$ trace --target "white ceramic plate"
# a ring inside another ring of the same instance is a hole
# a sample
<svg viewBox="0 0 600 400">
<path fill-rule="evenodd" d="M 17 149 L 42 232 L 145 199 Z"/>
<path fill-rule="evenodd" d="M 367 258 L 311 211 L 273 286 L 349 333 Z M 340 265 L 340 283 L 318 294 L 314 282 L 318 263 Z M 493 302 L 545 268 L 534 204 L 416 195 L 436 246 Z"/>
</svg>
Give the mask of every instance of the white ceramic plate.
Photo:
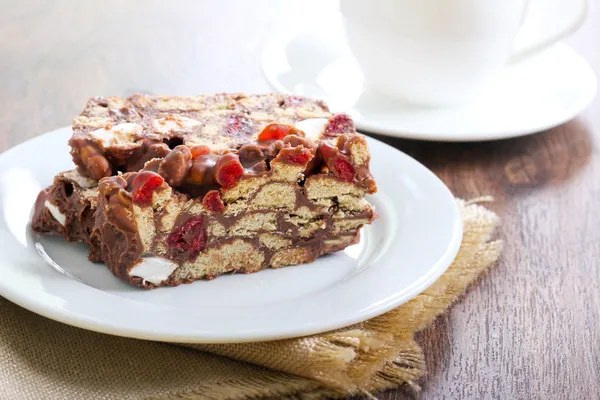
<svg viewBox="0 0 600 400">
<path fill-rule="evenodd" d="M 505 68 L 472 104 L 451 108 L 425 108 L 410 106 L 375 93 L 363 85 L 363 76 L 345 41 L 339 13 L 329 13 L 321 18 L 314 17 L 297 29 L 278 35 L 268 44 L 262 58 L 262 67 L 268 81 L 279 92 L 325 99 L 332 110 L 350 112 L 360 130 L 392 136 L 424 140 L 457 141 L 478 141 L 508 138 L 542 131 L 561 124 L 573 118 L 589 105 L 594 98 L 597 84 L 595 74 L 586 61 L 567 45 L 560 44 L 537 56 Z"/>
<path fill-rule="evenodd" d="M 72 132 L 69 128 L 63 128 L 30 140 L 0 155 L 0 295 L 36 313 L 72 325 L 96 331 L 137 338 L 178 342 L 230 342 L 253 341 L 300 336 L 330 330 L 361 321 L 389 310 L 407 301 L 425 289 L 445 271 L 457 253 L 462 237 L 462 223 L 455 200 L 444 184 L 432 173 L 410 157 L 379 141 L 369 139 L 372 156 L 372 170 L 381 191 L 370 198 L 381 217 L 363 231 L 360 243 L 334 255 L 324 257 L 311 264 L 255 273 L 222 276 L 214 280 L 149 291 L 130 286 L 114 277 L 104 265 L 88 263 L 86 245 L 70 244 L 61 238 L 38 234 L 30 229 L 30 221 L 33 205 L 39 190 L 51 183 L 54 174 L 73 167 L 66 143 Z"/>
</svg>

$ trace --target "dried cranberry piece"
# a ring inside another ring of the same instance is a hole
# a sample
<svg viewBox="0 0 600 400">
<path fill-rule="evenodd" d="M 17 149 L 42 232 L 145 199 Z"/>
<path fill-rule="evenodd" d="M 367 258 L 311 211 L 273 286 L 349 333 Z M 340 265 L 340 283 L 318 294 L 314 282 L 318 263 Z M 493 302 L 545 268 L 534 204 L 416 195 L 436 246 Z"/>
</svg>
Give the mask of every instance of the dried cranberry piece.
<svg viewBox="0 0 600 400">
<path fill-rule="evenodd" d="M 346 159 L 342 158 L 337 158 L 333 164 L 333 168 L 334 174 L 344 181 L 347 182 L 352 182 L 354 178 L 355 174 L 355 170 L 353 166 Z"/>
<path fill-rule="evenodd" d="M 189 259 L 190 261 L 196 258 L 201 251 L 203 251 L 206 246 L 207 240 L 207 233 L 203 215 L 199 215 L 190 218 L 181 226 L 174 230 L 167 238 L 167 244 L 177 252 L 185 253 L 189 253 Z"/>
<path fill-rule="evenodd" d="M 223 129 L 224 133 L 230 136 L 251 136 L 254 130 L 252 121 L 244 115 L 238 114 L 233 114 L 227 118 L 226 123 Z"/>
<path fill-rule="evenodd" d="M 318 148 L 322 158 L 328 167 L 337 177 L 346 182 L 352 182 L 355 175 L 355 169 L 344 154 L 341 153 L 338 148 L 330 145 L 325 142 L 321 142 Z"/>
<path fill-rule="evenodd" d="M 164 179 L 157 173 L 150 171 L 142 171 L 133 179 L 132 186 L 132 198 L 134 203 L 144 205 L 150 204 L 152 200 L 153 191 L 164 183 Z"/>
<path fill-rule="evenodd" d="M 326 125 L 324 131 L 324 137 L 334 137 L 340 135 L 344 133 L 348 133 L 355 132 L 355 128 L 354 123 L 350 116 L 346 114 L 340 113 L 333 116 Z"/>
<path fill-rule="evenodd" d="M 308 163 L 314 156 L 310 150 L 301 146 L 291 148 L 285 148 L 281 150 L 277 157 L 277 159 L 289 164 L 300 165 L 304 165 Z"/>
<path fill-rule="evenodd" d="M 213 212 L 224 212 L 225 206 L 221 198 L 220 199 L 220 194 L 218 190 L 209 190 L 204 196 L 202 201 L 205 208 Z"/>
<path fill-rule="evenodd" d="M 232 187 L 237 183 L 244 172 L 244 168 L 240 162 L 238 155 L 233 153 L 228 153 L 219 158 L 214 167 L 214 180 L 223 187 L 228 188 Z"/>
</svg>

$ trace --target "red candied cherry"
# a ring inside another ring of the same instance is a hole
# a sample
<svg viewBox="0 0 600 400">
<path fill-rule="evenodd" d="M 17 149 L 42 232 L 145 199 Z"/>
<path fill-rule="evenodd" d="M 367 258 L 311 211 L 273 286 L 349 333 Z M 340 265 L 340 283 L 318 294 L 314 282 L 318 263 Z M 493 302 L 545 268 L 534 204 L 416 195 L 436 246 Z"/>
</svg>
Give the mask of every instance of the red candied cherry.
<svg viewBox="0 0 600 400">
<path fill-rule="evenodd" d="M 207 155 L 211 153 L 211 150 L 209 146 L 203 145 L 195 145 L 197 146 L 193 146 L 190 150 L 192 155 L 192 159 L 203 155 Z"/>
<path fill-rule="evenodd" d="M 224 212 L 225 206 L 221 198 L 220 199 L 220 194 L 218 190 L 209 190 L 204 196 L 202 201 L 205 208 L 213 212 Z"/>
<path fill-rule="evenodd" d="M 214 167 L 214 180 L 220 185 L 225 188 L 230 188 L 236 184 L 244 173 L 244 169 L 237 154 L 231 153 L 227 153 L 218 159 Z"/>
<path fill-rule="evenodd" d="M 181 226 L 173 231 L 167 238 L 167 245 L 178 252 L 189 252 L 189 259 L 190 261 L 194 260 L 201 251 L 206 247 L 207 239 L 207 233 L 203 215 L 199 215 L 190 218 Z"/>
<path fill-rule="evenodd" d="M 280 159 L 285 163 L 297 165 L 304 165 L 308 163 L 314 156 L 310 150 L 301 146 L 291 148 L 285 148 L 280 151 L 276 159 Z"/>
<path fill-rule="evenodd" d="M 325 127 L 324 132 L 325 137 L 333 137 L 338 136 L 344 133 L 350 133 L 355 131 L 354 123 L 350 116 L 346 114 L 341 113 L 339 114 L 335 114 L 328 122 Z"/>
<path fill-rule="evenodd" d="M 263 128 L 263 129 L 258 136 L 258 140 L 280 140 L 289 135 L 293 135 L 304 136 L 303 132 L 299 130 L 293 126 L 284 124 L 272 123 Z"/>
<path fill-rule="evenodd" d="M 321 142 L 319 145 L 319 151 L 324 161 L 328 167 L 337 177 L 346 182 L 352 182 L 355 175 L 355 169 L 344 154 L 341 153 L 338 148 L 330 145 L 325 142 Z"/>
<path fill-rule="evenodd" d="M 144 205 L 150 204 L 152 200 L 153 191 L 159 187 L 164 183 L 164 179 L 157 173 L 150 171 L 142 171 L 133 179 L 132 186 L 132 198 L 134 203 Z"/>
<path fill-rule="evenodd" d="M 345 159 L 340 157 L 334 161 L 333 168 L 334 174 L 344 181 L 347 182 L 352 182 L 354 178 L 355 174 L 355 170 L 353 166 Z"/>
</svg>

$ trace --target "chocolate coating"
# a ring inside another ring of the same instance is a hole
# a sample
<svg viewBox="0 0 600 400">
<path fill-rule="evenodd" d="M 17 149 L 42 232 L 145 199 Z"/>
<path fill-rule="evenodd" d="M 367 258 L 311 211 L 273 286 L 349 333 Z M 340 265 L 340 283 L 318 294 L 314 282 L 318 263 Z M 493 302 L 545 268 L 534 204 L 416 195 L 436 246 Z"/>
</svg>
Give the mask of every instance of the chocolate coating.
<svg viewBox="0 0 600 400">
<path fill-rule="evenodd" d="M 95 221 L 91 239 L 100 244 L 100 254 L 102 259 L 112 273 L 123 280 L 130 281 L 128 272 L 138 261 L 143 253 L 143 245 L 137 227 L 133 212 L 133 203 L 130 193 L 126 191 L 128 184 L 126 179 L 120 176 L 104 178 L 99 182 L 98 191 L 98 207 L 95 214 Z"/>
<path fill-rule="evenodd" d="M 187 175 L 188 175 L 188 171 L 191 166 L 191 151 L 187 146 L 179 145 L 168 154 L 161 162 L 158 169 L 158 174 L 161 175 L 170 186 L 177 187 L 181 186 L 184 182 Z"/>
<path fill-rule="evenodd" d="M 142 140 L 142 145 L 134 151 L 127 164 L 127 172 L 135 172 L 141 170 L 148 161 L 159 158 L 163 158 L 169 154 L 170 150 L 167 144 L 166 144 L 161 141 L 146 138 Z"/>
<path fill-rule="evenodd" d="M 62 173 L 56 176 L 53 185 L 41 191 L 36 199 L 32 221 L 33 230 L 46 233 L 56 233 L 65 237 L 68 241 L 89 242 L 94 223 L 94 214 L 96 207 L 96 190 L 83 188 L 74 180 L 69 177 L 71 173 Z M 65 217 L 65 222 L 64 226 L 55 219 L 45 205 L 46 201 L 56 206 Z M 91 245 L 89 259 L 94 262 L 102 262 L 95 246 Z"/>
<path fill-rule="evenodd" d="M 96 143 L 76 138 L 70 141 L 70 144 L 72 148 L 71 153 L 72 154 L 74 163 L 79 166 L 79 171 L 84 175 L 96 180 L 109 176 L 113 173 L 113 168 L 112 166 L 104 155 L 104 152 L 100 149 Z"/>
</svg>

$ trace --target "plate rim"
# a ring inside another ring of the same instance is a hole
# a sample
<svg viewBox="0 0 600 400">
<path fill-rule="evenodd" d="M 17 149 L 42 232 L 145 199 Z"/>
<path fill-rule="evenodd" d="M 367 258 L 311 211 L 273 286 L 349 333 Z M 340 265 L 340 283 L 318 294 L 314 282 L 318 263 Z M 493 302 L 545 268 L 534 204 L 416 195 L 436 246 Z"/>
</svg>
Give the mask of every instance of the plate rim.
<svg viewBox="0 0 600 400">
<path fill-rule="evenodd" d="M 463 223 L 458 204 L 455 198 L 446 185 L 431 171 L 413 158 L 392 146 L 373 138 L 367 138 L 367 140 L 376 142 L 392 151 L 399 152 L 432 178 L 435 183 L 451 201 L 454 218 L 454 224 L 452 228 L 452 237 L 444 253 L 428 271 L 428 274 L 422 276 L 403 290 L 404 294 L 400 299 L 393 299 L 378 307 L 374 307 L 369 311 L 363 311 L 357 312 L 341 321 L 337 320 L 332 324 L 315 327 L 310 325 L 295 329 L 295 333 L 261 333 L 245 337 L 233 336 L 219 337 L 164 334 L 153 332 L 138 328 L 124 328 L 108 324 L 93 317 L 45 304 L 36 300 L 35 296 L 28 292 L 24 294 L 7 281 L 0 279 L 0 295 L 14 303 L 44 317 L 73 326 L 97 332 L 132 338 L 167 342 L 190 343 L 233 343 L 256 342 L 300 337 L 334 330 L 367 320 L 391 310 L 409 301 L 428 288 L 445 272 L 457 255 L 463 238 Z M 30 139 L 11 148 L 0 155 L 0 159 L 16 149 L 30 145 L 34 141 L 45 136 L 70 131 L 71 127 L 62 127 Z M 0 254 L 0 262 L 4 258 Z M 12 264 L 9 268 L 16 267 Z"/>
</svg>

